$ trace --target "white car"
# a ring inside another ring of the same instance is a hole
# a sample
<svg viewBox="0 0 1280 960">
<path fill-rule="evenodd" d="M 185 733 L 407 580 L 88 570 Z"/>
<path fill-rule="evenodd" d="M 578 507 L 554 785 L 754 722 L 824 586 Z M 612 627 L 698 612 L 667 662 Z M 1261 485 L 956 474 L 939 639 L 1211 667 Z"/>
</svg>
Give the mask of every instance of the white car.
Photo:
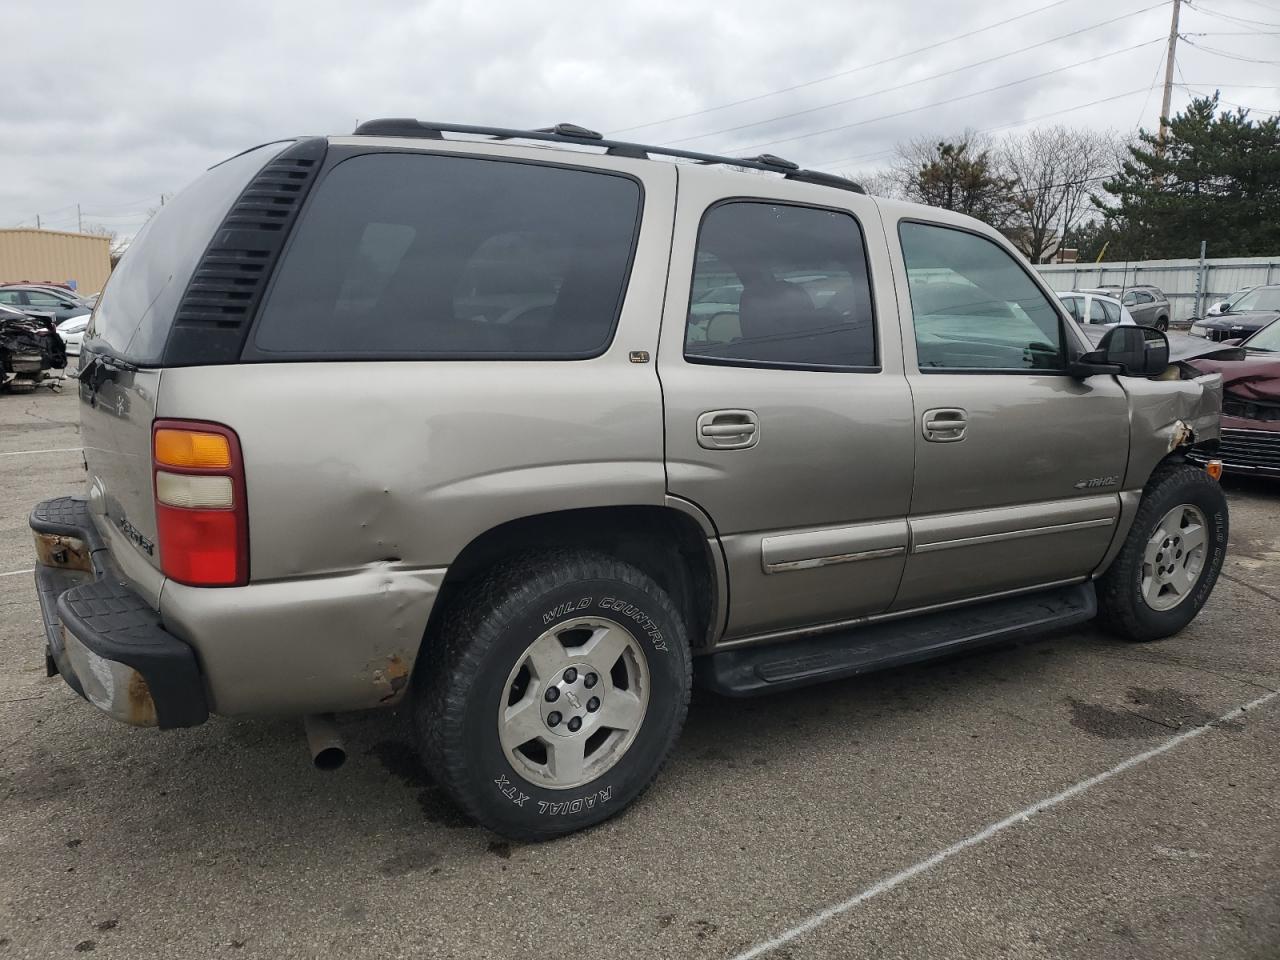
<svg viewBox="0 0 1280 960">
<path fill-rule="evenodd" d="M 1232 312 L 1238 302 L 1253 291 L 1257 287 L 1250 287 L 1236 292 L 1225 299 L 1214 303 L 1207 307 L 1205 314 L 1206 318 L 1220 316 Z"/>
<path fill-rule="evenodd" d="M 1107 327 L 1119 325 L 1137 325 L 1132 315 L 1119 299 L 1095 292 L 1070 291 L 1057 294 L 1075 321 L 1086 327 Z"/>
<path fill-rule="evenodd" d="M 64 343 L 67 355 L 71 357 L 79 355 L 87 327 L 91 316 L 86 314 L 68 319 L 57 326 L 57 331 Z"/>
</svg>

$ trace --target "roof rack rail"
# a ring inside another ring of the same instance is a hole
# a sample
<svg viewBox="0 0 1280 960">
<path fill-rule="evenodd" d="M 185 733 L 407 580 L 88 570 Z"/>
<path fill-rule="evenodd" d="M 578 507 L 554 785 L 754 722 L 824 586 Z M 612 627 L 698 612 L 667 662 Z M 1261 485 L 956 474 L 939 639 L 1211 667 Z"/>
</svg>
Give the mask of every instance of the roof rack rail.
<svg viewBox="0 0 1280 960">
<path fill-rule="evenodd" d="M 438 139 L 445 133 L 487 136 L 496 139 L 514 139 L 573 144 L 601 148 L 610 155 L 642 159 L 655 155 L 689 160 L 704 164 L 727 165 L 781 174 L 787 179 L 837 188 L 865 194 L 865 188 L 853 181 L 836 175 L 802 169 L 795 163 L 770 154 L 747 158 L 736 158 L 658 146 L 605 139 L 601 133 L 570 123 L 560 123 L 550 127 L 528 130 L 422 121 L 411 118 L 383 118 L 363 122 L 353 131 L 353 135 Z"/>
</svg>

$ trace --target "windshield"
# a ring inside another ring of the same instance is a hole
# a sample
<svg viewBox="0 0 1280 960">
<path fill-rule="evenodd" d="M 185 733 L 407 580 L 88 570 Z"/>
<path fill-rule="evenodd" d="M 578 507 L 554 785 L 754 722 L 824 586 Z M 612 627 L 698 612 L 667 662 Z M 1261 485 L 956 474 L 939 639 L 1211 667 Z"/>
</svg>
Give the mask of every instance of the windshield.
<svg viewBox="0 0 1280 960">
<path fill-rule="evenodd" d="M 1280 321 L 1274 321 L 1260 330 L 1247 340 L 1245 344 L 1248 349 L 1269 352 L 1280 352 Z"/>
<path fill-rule="evenodd" d="M 1280 287 L 1268 287 L 1266 288 L 1257 288 L 1246 293 L 1237 300 L 1231 301 L 1231 311 L 1236 312 L 1280 310 Z"/>
</svg>

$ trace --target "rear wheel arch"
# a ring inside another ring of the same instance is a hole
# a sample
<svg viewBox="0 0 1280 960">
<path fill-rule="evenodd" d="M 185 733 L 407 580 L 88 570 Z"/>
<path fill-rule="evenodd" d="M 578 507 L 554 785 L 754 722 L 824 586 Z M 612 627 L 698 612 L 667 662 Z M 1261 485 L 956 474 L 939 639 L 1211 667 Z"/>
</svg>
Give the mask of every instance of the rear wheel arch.
<svg viewBox="0 0 1280 960">
<path fill-rule="evenodd" d="M 691 504 L 681 501 L 664 506 L 636 505 L 573 509 L 525 516 L 499 524 L 471 539 L 449 566 L 423 637 L 424 646 L 432 642 L 451 604 L 456 603 L 469 584 L 513 554 L 574 548 L 593 550 L 632 564 L 654 579 L 671 597 L 688 626 L 688 635 L 695 648 L 708 646 L 722 627 L 727 590 L 723 560 L 711 523 Z"/>
</svg>

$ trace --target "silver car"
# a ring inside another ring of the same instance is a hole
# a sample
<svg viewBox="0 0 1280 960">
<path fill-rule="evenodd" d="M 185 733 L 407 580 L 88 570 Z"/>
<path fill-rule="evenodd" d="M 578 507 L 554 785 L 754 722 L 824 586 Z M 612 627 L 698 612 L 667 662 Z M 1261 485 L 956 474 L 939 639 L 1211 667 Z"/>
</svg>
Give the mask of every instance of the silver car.
<svg viewBox="0 0 1280 960">
<path fill-rule="evenodd" d="M 318 766 L 337 767 L 344 754 L 332 713 L 404 704 L 432 774 L 471 817 L 504 835 L 537 841 L 582 828 L 620 812 L 652 782 L 679 735 L 694 681 L 728 696 L 764 694 L 951 653 L 978 644 L 1092 620 L 1127 640 L 1150 641 L 1180 631 L 1208 600 L 1224 558 L 1229 516 L 1211 455 L 1219 434 L 1221 379 L 1172 364 L 1162 332 L 1120 325 L 1094 346 L 1005 237 L 959 213 L 869 197 L 855 184 L 770 157 L 734 159 L 610 141 L 577 126 L 531 131 L 380 120 L 344 136 L 277 141 L 214 166 L 150 219 L 113 273 L 87 329 L 78 368 L 87 480 L 84 496 L 41 502 L 32 513 L 48 667 L 92 704 L 125 723 L 173 728 L 203 723 L 210 714 L 302 716 Z"/>
<path fill-rule="evenodd" d="M 1168 330 L 1172 310 L 1166 295 L 1157 287 L 1150 285 L 1135 285 L 1129 286 L 1112 285 L 1101 287 L 1091 292 L 1099 293 L 1119 299 L 1138 324 L 1152 327 L 1163 332 Z"/>
</svg>

